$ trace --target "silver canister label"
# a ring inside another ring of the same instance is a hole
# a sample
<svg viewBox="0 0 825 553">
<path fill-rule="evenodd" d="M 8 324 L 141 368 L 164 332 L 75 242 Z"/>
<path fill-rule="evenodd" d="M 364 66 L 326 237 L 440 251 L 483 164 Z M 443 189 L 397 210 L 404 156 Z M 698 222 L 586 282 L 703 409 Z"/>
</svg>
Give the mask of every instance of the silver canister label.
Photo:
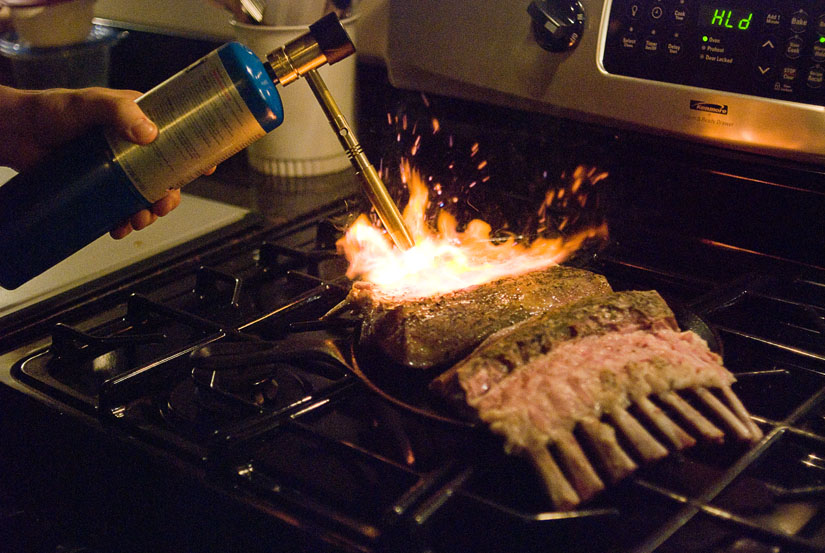
<svg viewBox="0 0 825 553">
<path fill-rule="evenodd" d="M 209 168 L 223 161 L 266 134 L 242 98 L 220 59 L 218 51 L 214 51 L 138 98 L 137 103 L 159 129 L 158 137 L 150 144 L 141 146 L 127 141 L 111 130 L 107 130 L 106 137 L 118 163 L 141 194 L 150 202 L 158 201 L 171 190 L 179 188 L 192 181 Z"/>
</svg>

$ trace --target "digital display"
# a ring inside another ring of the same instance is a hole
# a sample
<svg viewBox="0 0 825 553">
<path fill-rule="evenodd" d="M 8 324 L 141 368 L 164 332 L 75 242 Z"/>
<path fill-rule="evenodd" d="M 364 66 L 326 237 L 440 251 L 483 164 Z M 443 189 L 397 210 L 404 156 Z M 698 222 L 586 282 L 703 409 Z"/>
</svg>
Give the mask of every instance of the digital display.
<svg viewBox="0 0 825 553">
<path fill-rule="evenodd" d="M 754 12 L 746 9 L 731 8 L 720 4 L 707 4 L 700 6 L 699 14 L 699 22 L 701 26 L 723 30 L 725 29 L 735 31 L 747 31 L 751 28 Z"/>
</svg>

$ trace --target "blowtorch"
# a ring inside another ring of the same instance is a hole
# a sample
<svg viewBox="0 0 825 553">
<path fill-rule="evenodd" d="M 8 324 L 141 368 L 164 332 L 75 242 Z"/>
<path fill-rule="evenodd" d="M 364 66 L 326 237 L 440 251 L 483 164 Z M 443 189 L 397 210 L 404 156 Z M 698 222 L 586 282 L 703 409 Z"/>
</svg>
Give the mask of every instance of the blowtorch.
<svg viewBox="0 0 825 553">
<path fill-rule="evenodd" d="M 238 42 L 227 43 L 160 84 L 135 101 L 158 128 L 158 136 L 151 144 L 139 146 L 120 137 L 112 130 L 95 130 L 47 156 L 35 167 L 19 174 L 0 187 L 0 287 L 13 289 L 62 261 L 142 209 L 146 209 L 173 189 L 181 187 L 276 128 L 283 120 L 283 109 L 276 85 L 285 86 L 304 76 L 359 176 L 364 190 L 396 246 L 406 250 L 414 244 L 396 206 L 316 69 L 327 63 L 333 64 L 355 52 L 355 47 L 333 11 L 308 27 L 309 31 L 269 54 L 265 63 Z"/>
<path fill-rule="evenodd" d="M 400 249 L 408 249 L 415 244 L 397 208 L 376 170 L 369 161 L 357 139 L 316 68 L 327 62 L 331 64 L 355 52 L 355 47 L 333 12 L 311 25 L 309 32 L 270 53 L 267 58 L 276 83 L 285 86 L 301 77 L 305 78 L 348 156 L 362 184 L 363 189 L 393 241 Z"/>
</svg>

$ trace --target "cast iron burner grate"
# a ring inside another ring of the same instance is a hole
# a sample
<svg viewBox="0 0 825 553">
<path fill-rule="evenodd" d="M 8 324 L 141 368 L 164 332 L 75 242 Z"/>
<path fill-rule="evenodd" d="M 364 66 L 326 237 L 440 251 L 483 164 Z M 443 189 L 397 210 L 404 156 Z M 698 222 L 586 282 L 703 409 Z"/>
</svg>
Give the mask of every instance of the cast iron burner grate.
<svg viewBox="0 0 825 553">
<path fill-rule="evenodd" d="M 589 267 L 606 275 L 615 289 L 656 289 L 709 324 L 721 341 L 727 366 L 738 376 L 735 391 L 765 431 L 766 437 L 752 449 L 736 444 L 692 448 L 646 467 L 575 512 L 553 512 L 537 478 L 523 460 L 504 455 L 497 440 L 481 429 L 428 419 L 375 395 L 347 366 L 358 325 L 350 319 L 320 319 L 347 294 L 346 265 L 333 249 L 339 226 L 324 217 L 301 223 L 287 233 L 260 236 L 152 289 L 106 309 L 114 314 L 105 321 L 68 317 L 51 333 L 51 346 L 20 359 L 13 372 L 19 379 L 101 421 L 107 430 L 131 438 L 183 463 L 207 485 L 284 526 L 301 529 L 331 549 L 351 551 L 586 551 L 825 552 L 825 279 L 814 270 L 776 271 L 776 261 L 694 240 L 663 251 L 650 236 L 649 249 L 627 248 L 620 238 L 590 261 Z M 238 351 L 217 362 L 203 352 Z"/>
</svg>

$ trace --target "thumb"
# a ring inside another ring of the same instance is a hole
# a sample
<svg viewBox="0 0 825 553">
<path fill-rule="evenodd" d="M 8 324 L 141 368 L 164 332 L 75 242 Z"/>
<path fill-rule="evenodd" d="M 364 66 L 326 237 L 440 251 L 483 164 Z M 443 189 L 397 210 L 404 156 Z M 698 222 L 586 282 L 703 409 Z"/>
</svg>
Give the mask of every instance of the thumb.
<svg viewBox="0 0 825 553">
<path fill-rule="evenodd" d="M 147 144 L 151 142 L 156 138 L 158 131 L 157 126 L 144 115 L 126 123 L 124 126 L 118 126 L 120 133 L 129 140 L 137 144 Z"/>
<path fill-rule="evenodd" d="M 154 140 L 159 132 L 156 126 L 145 114 L 135 101 L 140 95 L 139 91 L 117 90 L 95 87 L 68 92 L 65 96 L 59 96 L 66 101 L 53 107 L 61 114 L 58 120 L 63 120 L 68 128 L 65 133 L 78 132 L 74 129 L 102 126 L 113 128 L 125 139 L 138 144 L 145 144 Z"/>
<path fill-rule="evenodd" d="M 157 126 L 147 117 L 135 101 L 137 94 L 131 91 L 120 91 L 101 100 L 102 105 L 100 111 L 101 123 L 115 128 L 122 137 L 137 144 L 146 144 L 152 142 L 158 134 Z"/>
</svg>

